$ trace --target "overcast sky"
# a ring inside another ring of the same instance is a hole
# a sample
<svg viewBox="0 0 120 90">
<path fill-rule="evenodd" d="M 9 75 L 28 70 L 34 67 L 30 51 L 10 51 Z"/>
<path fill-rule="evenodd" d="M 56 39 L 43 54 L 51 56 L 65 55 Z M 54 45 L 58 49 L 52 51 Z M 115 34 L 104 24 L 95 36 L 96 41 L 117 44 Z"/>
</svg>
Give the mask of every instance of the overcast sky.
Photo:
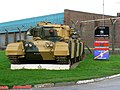
<svg viewBox="0 0 120 90">
<path fill-rule="evenodd" d="M 16 20 L 28 18 L 39 16 L 47 15 L 57 13 L 64 12 L 64 9 L 68 9 L 80 11 L 87 12 L 102 14 L 103 12 L 103 0 L 0 0 L 0 23 L 3 22 L 11 21 Z M 109 15 L 113 15 L 116 16 L 116 13 L 120 12 L 120 0 L 104 0 L 104 10 L 105 14 Z"/>
</svg>

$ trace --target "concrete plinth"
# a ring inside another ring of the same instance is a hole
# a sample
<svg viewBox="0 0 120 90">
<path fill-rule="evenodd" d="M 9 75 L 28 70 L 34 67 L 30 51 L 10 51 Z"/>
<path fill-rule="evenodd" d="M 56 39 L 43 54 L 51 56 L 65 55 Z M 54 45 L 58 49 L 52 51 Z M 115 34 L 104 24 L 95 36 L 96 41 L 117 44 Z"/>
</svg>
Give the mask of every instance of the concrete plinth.
<svg viewBox="0 0 120 90">
<path fill-rule="evenodd" d="M 70 65 L 68 64 L 64 65 L 58 64 L 11 64 L 11 68 L 12 70 L 19 69 L 42 69 L 55 70 L 66 70 L 70 69 Z"/>
</svg>

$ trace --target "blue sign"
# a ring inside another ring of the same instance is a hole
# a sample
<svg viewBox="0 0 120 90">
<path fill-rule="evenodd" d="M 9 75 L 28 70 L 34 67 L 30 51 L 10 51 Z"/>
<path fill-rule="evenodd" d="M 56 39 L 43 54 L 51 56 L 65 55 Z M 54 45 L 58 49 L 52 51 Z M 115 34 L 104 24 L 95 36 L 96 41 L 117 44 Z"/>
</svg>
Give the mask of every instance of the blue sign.
<svg viewBox="0 0 120 90">
<path fill-rule="evenodd" d="M 94 59 L 109 59 L 109 50 L 94 50 Z"/>
</svg>

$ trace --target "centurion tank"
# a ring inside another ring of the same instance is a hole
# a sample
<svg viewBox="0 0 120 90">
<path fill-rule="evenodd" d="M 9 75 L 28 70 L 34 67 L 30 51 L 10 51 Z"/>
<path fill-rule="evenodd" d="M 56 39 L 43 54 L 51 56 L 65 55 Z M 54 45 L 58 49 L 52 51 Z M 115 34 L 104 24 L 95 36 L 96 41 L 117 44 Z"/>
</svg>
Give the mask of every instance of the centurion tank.
<svg viewBox="0 0 120 90">
<path fill-rule="evenodd" d="M 6 55 L 7 55 L 9 59 L 12 64 L 19 64 L 25 62 L 34 61 L 55 61 L 56 63 L 63 64 L 72 64 L 81 61 L 84 55 L 84 44 L 81 39 L 77 32 L 72 28 L 67 25 L 57 24 L 52 24 L 48 22 L 41 22 L 35 27 L 29 28 L 27 32 L 28 37 L 29 36 L 32 36 L 32 39 L 30 40 L 24 40 L 13 43 L 8 44 L 7 48 L 6 49 Z"/>
</svg>

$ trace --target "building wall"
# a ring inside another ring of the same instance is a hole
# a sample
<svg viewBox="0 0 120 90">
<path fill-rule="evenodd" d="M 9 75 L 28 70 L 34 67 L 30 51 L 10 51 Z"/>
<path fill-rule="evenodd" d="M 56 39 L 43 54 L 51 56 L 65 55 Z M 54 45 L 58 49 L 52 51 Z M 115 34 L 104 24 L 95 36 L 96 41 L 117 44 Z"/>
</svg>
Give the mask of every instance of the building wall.
<svg viewBox="0 0 120 90">
<path fill-rule="evenodd" d="M 115 48 L 120 48 L 120 21 L 119 18 L 115 24 L 114 26 L 110 19 L 106 19 L 108 20 L 105 20 L 105 26 L 108 26 L 109 28 L 109 36 L 110 48 L 112 48 L 112 43 L 114 44 Z M 80 22 L 82 23 L 81 28 L 82 26 L 82 36 L 81 36 L 84 41 L 85 39 L 86 44 L 92 48 L 95 46 L 93 46 L 94 40 L 94 36 L 95 26 L 94 28 L 95 24 L 95 21 L 90 21 L 92 22 Z M 99 20 L 98 22 L 99 22 L 97 26 L 102 26 L 103 22 L 103 20 Z M 116 35 L 113 35 L 113 29 L 115 34 Z M 112 41 L 114 40 L 112 40 L 114 36 L 114 39 L 115 37 L 114 42 Z"/>
<path fill-rule="evenodd" d="M 87 22 L 80 22 L 82 23 L 81 26 L 81 34 L 82 32 L 81 37 L 90 48 L 94 48 L 94 40 L 95 42 L 94 36 L 94 32 L 96 27 L 99 26 L 103 26 L 103 22 L 104 21 L 101 20 L 97 21 L 97 26 L 95 21 Z M 109 28 L 109 30 L 110 34 L 109 32 L 110 36 L 109 38 L 110 44 L 110 48 L 111 46 L 111 42 L 112 38 L 111 31 L 111 24 L 110 20 L 105 20 L 105 26 L 108 26 Z"/>
<path fill-rule="evenodd" d="M 5 34 L 1 34 L 0 37 L 0 46 L 4 46 L 5 44 Z"/>
<path fill-rule="evenodd" d="M 18 42 L 16 41 L 20 40 L 20 34 L 18 33 L 8 33 L 8 35 L 7 37 L 7 34 L 0 34 L 0 46 L 5 46 L 9 43 Z M 26 33 L 27 32 L 22 32 L 21 35 L 21 40 L 25 40 L 27 38 Z M 8 39 L 6 38 L 8 37 Z"/>
<path fill-rule="evenodd" d="M 76 11 L 70 10 L 65 10 L 64 12 L 65 16 L 64 14 L 65 18 L 64 16 L 65 22 L 65 24 L 72 26 L 71 20 L 78 23 L 76 25 L 77 30 L 79 33 L 81 37 L 90 48 L 91 48 L 95 47 L 93 46 L 94 40 L 94 32 L 96 27 L 99 26 L 103 26 L 104 23 L 105 26 L 109 26 L 110 31 L 110 35 L 109 39 L 110 43 L 110 47 L 112 47 L 112 37 L 113 37 L 112 35 L 113 25 L 111 21 L 113 21 L 110 19 L 114 18 L 115 19 L 119 18 L 116 16 L 112 16 L 106 15 L 104 16 L 106 20 L 104 22 L 102 18 L 103 16 L 103 15 L 91 13 L 83 12 Z M 120 39 L 119 41 L 120 37 L 120 19 L 118 19 L 115 25 L 115 43 L 114 41 L 115 48 L 120 48 Z"/>
<path fill-rule="evenodd" d="M 75 22 L 79 21 L 78 22 L 77 25 L 79 25 L 81 21 L 91 20 L 102 19 L 103 15 L 101 14 L 90 13 L 77 11 L 65 9 L 64 12 L 64 16 L 65 24 L 69 25 L 73 24 L 71 22 L 71 20 Z M 113 16 L 105 15 L 104 17 L 107 18 L 112 18 L 116 16 Z"/>
</svg>

